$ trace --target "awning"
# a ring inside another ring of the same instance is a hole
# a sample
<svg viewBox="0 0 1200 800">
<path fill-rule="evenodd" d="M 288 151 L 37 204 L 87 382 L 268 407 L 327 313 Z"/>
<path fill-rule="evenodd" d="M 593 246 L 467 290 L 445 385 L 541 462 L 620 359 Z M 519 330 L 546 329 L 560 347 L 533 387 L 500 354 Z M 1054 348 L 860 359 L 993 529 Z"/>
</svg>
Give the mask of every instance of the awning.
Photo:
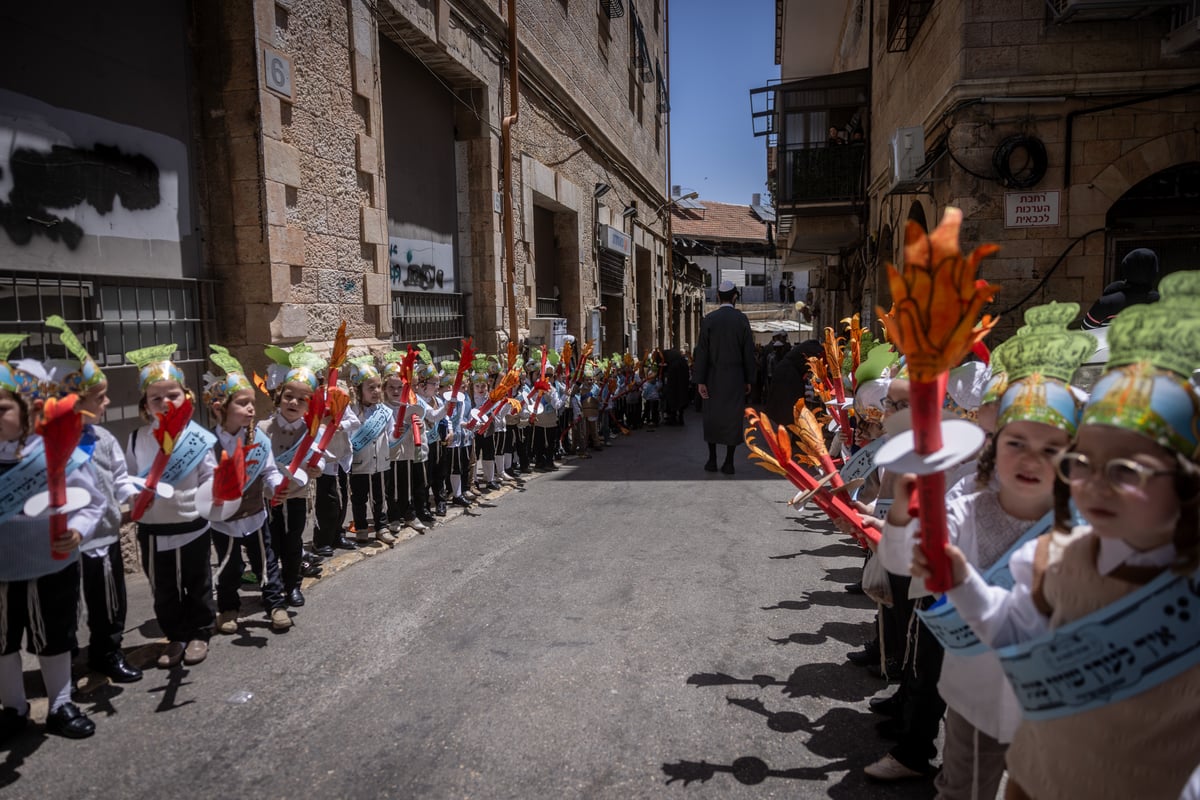
<svg viewBox="0 0 1200 800">
<path fill-rule="evenodd" d="M 760 320 L 750 322 L 750 326 L 753 332 L 757 334 L 765 333 L 769 334 L 782 333 L 789 333 L 812 332 L 813 328 L 812 324 L 802 323 L 792 320 Z"/>
</svg>

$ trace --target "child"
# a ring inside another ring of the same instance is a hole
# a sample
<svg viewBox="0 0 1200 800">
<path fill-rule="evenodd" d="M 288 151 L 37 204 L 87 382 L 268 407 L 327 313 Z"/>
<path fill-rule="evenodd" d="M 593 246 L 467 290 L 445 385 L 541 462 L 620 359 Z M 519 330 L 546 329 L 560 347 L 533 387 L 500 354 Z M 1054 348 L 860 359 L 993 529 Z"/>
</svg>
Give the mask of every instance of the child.
<svg viewBox="0 0 1200 800">
<path fill-rule="evenodd" d="M 314 554 L 324 557 L 332 556 L 334 549 L 356 550 L 357 544 L 345 537 L 343 527 L 347 510 L 348 477 L 353 458 L 350 437 L 357 433 L 362 423 L 352 407 L 346 407 L 338 426 L 322 455 L 324 462 L 322 473 L 317 479 L 314 497 L 314 510 L 316 525 L 313 536 Z M 345 384 L 339 381 L 336 387 L 326 387 L 330 395 L 338 391 L 349 394 Z M 328 401 L 324 417 L 326 426 L 332 422 Z"/>
<path fill-rule="evenodd" d="M 80 448 L 91 453 L 90 462 L 98 491 L 105 499 L 104 511 L 92 536 L 80 548 L 80 564 L 89 633 L 88 666 L 118 683 L 136 682 L 143 677 L 142 671 L 128 663 L 121 648 L 128 606 L 124 565 L 120 547 L 121 507 L 137 494 L 137 489 L 129 478 L 122 449 L 113 434 L 93 422 L 102 419 L 109 404 L 107 378 L 60 316 L 53 315 L 46 320 L 47 326 L 59 330 L 63 344 L 77 360 L 48 362 L 53 382 L 64 392 L 73 392 L 79 396 L 75 407 L 86 416 Z"/>
<path fill-rule="evenodd" d="M 428 360 L 418 364 L 415 371 L 416 391 L 426 412 L 426 445 L 428 452 L 424 473 L 434 502 L 434 513 L 441 517 L 446 515 L 446 474 L 447 459 L 443 442 L 448 427 L 445 418 L 448 407 L 439 395 L 438 390 L 443 376 L 433 362 L 431 355 Z M 428 498 L 425 498 L 424 515 L 417 514 L 427 527 L 433 522 L 433 515 L 429 511 Z"/>
<path fill-rule="evenodd" d="M 1034 538 L 1050 526 L 1054 497 L 1054 459 L 1069 443 L 1078 423 L 1078 401 L 1067 383 L 1083 361 L 1095 351 L 1095 339 L 1088 334 L 1065 329 L 1078 313 L 1078 304 L 1051 304 L 1027 310 L 1024 334 L 1012 337 L 996 349 L 1007 370 L 1008 386 L 1000 401 L 996 432 L 980 456 L 974 489 L 948 502 L 947 517 L 950 539 L 980 570 L 1002 571 L 1007 555 L 1020 540 Z M 993 652 L 975 653 L 963 643 L 940 637 L 945 650 L 938 690 L 947 706 L 943 766 L 936 780 L 940 798 L 994 797 L 1003 775 L 1006 751 L 1020 717 L 1018 706 Z M 885 568 L 900 575 L 909 570 L 914 541 L 895 525 L 908 523 L 907 502 L 892 505 L 879 550 Z M 911 480 L 901 479 L 900 498 L 909 496 L 905 488 Z M 935 623 L 937 616 L 925 616 L 926 627 Z"/>
<path fill-rule="evenodd" d="M 157 494 L 138 521 L 137 534 L 143 566 L 152 588 L 156 618 L 169 643 L 157 661 L 158 668 L 169 669 L 182 662 L 193 666 L 206 658 L 215 615 L 210 559 L 210 524 L 200 516 L 196 503 L 197 488 L 211 483 L 216 461 L 212 451 L 217 438 L 192 421 L 188 421 L 174 448 L 161 480 L 175 489 L 170 499 Z M 186 385 L 182 371 L 170 360 L 177 347 L 173 343 L 140 349 L 126 354 L 127 359 L 139 368 L 140 411 L 147 424 L 133 433 L 126 448 L 126 462 L 131 475 L 146 476 L 162 452 L 154 431 L 162 424 L 159 418 L 194 397 Z"/>
<path fill-rule="evenodd" d="M 1163 671 L 1179 653 L 1197 650 L 1199 628 L 1185 602 L 1200 562 L 1200 524 L 1197 519 L 1200 473 L 1194 460 L 1200 417 L 1197 398 L 1187 379 L 1200 360 L 1200 272 L 1176 272 L 1161 280 L 1159 303 L 1126 308 L 1109 327 L 1109 365 L 1085 407 L 1076 441 L 1058 460 L 1054 520 L 1061 532 L 1072 528 L 1072 503 L 1086 522 L 1067 535 L 1056 530 L 1024 545 L 1009 561 L 1014 587 L 987 586 L 959 548 L 947 547 L 955 584 L 947 596 L 985 644 L 1006 648 L 999 654 L 1026 712 L 1006 756 L 1009 775 L 1006 798 L 1175 798 L 1184 789 L 1200 748 L 1200 667 Z M 914 555 L 913 575 L 929 574 L 925 558 Z M 1118 618 L 1111 615 L 1112 604 L 1126 603 Z M 1147 637 L 1147 631 L 1165 631 L 1162 637 Z"/>
<path fill-rule="evenodd" d="M 434 485 L 433 492 L 436 499 L 440 491 L 435 477 L 440 467 L 441 443 L 436 432 L 446 412 L 446 405 L 440 401 L 436 392 L 439 382 L 439 375 L 431 354 L 423 343 L 417 346 L 419 355 L 414 366 L 413 379 L 422 427 L 422 443 L 415 453 L 408 494 L 412 501 L 411 516 L 406 516 L 406 521 L 416 529 L 415 521 L 426 528 L 433 526 L 435 521 L 429 506 L 430 483 Z"/>
<path fill-rule="evenodd" d="M 464 495 L 464 485 L 469 474 L 470 462 L 470 448 L 473 438 L 472 433 L 463 427 L 470 418 L 471 405 L 467 394 L 461 390 L 455 395 L 453 389 L 453 382 L 460 363 L 453 361 L 442 361 L 442 367 L 447 389 L 441 396 L 446 405 L 453 404 L 453 408 L 448 410 L 445 418 L 446 428 L 443 437 L 445 464 L 444 469 L 449 482 L 451 493 L 451 504 L 464 508 L 469 508 L 471 504 Z"/>
<path fill-rule="evenodd" d="M 384 511 L 383 475 L 388 465 L 387 441 L 394 419 L 394 413 L 382 400 L 382 376 L 374 365 L 372 356 L 366 355 L 351 360 L 351 382 L 354 388 L 355 400 L 351 408 L 363 424 L 351 437 L 352 462 L 350 472 L 350 491 L 354 530 L 359 547 L 370 542 L 372 531 L 380 543 L 389 548 L 396 541 L 389 531 Z M 368 519 L 368 502 L 371 515 Z"/>
<path fill-rule="evenodd" d="M 37 656 L 49 703 L 46 731 L 69 738 L 84 738 L 93 735 L 96 726 L 71 702 L 71 652 L 75 649 L 80 577 L 78 547 L 98 524 L 105 507 L 105 498 L 97 491 L 92 470 L 81 458 L 72 458 L 75 469 L 68 467 L 67 486 L 85 489 L 89 501 L 68 515 L 66 536 L 51 538 L 48 517 L 29 518 L 22 513 L 24 501 L 46 488 L 44 445 L 34 432 L 38 379 L 21 373 L 4 359 L 25 339 L 25 335 L 0 335 L 0 494 L 5 498 L 0 510 L 0 677 L 0 743 L 20 732 L 27 724 L 29 711 L 19 649 L 24 637 L 28 651 Z"/>
<path fill-rule="evenodd" d="M 384 357 L 386 363 L 382 376 L 384 383 L 384 402 L 392 410 L 394 423 L 388 434 L 388 467 L 384 475 L 384 481 L 389 525 L 393 535 L 406 525 L 419 534 L 423 534 L 427 526 L 415 515 L 420 493 L 424 494 L 423 464 L 417 462 L 423 448 L 416 443 L 419 437 L 424 445 L 425 434 L 424 409 L 416 400 L 415 391 L 407 399 L 403 361 L 407 356 L 406 352 L 395 351 Z M 400 437 L 393 440 L 392 435 L 398 427 Z"/>
<path fill-rule="evenodd" d="M 491 408 L 488 419 L 478 420 L 474 430 L 474 438 L 475 450 L 483 471 L 483 484 L 476 487 L 484 492 L 496 492 L 502 487 L 495 481 L 496 465 L 495 421 L 488 421 L 499 409 Z M 474 408 L 483 408 L 489 401 L 490 392 L 496 379 L 490 368 L 491 363 L 486 355 L 476 356 L 472 377 L 472 403 Z"/>
<path fill-rule="evenodd" d="M 267 524 L 267 497 L 273 497 L 284 480 L 276 465 L 269 438 L 255 428 L 255 389 L 238 361 L 222 346 L 212 345 L 212 362 L 224 373 L 220 378 L 207 374 L 206 398 L 219 424 L 213 429 L 217 439 L 213 457 L 232 456 L 239 445 L 245 448 L 245 478 L 241 496 L 232 515 L 225 518 L 212 517 L 212 540 L 219 566 L 217 580 L 217 631 L 228 636 L 237 632 L 240 607 L 239 589 L 244 568 L 242 548 L 246 548 L 259 573 L 263 605 L 274 631 L 286 631 L 294 625 L 287 612 L 280 572 Z M 298 473 L 292 481 L 307 484 L 307 475 Z"/>
<path fill-rule="evenodd" d="M 564 404 L 555 381 L 555 368 L 549 363 L 546 370 L 546 381 L 552 386 L 549 390 L 541 392 L 537 402 L 531 406 L 532 440 L 531 452 L 534 470 L 553 471 L 558 468 L 554 462 L 555 452 L 558 446 L 558 416 Z M 540 354 L 535 354 L 534 362 L 540 364 Z M 536 387 L 532 393 L 538 394 Z"/>
<path fill-rule="evenodd" d="M 644 418 L 650 430 L 654 430 L 660 423 L 660 408 L 661 386 L 657 368 L 653 365 L 647 365 L 647 377 L 642 389 L 642 397 L 644 404 Z"/>
<path fill-rule="evenodd" d="M 270 419 L 259 423 L 259 430 L 270 441 L 272 454 L 277 466 L 283 468 L 289 467 L 307 431 L 304 419 L 312 397 L 319 387 L 318 374 L 327 364 L 301 342 L 289 350 L 269 346 L 265 352 L 272 362 L 268 367 L 266 381 L 263 385 L 277 409 Z M 271 542 L 279 558 L 282 587 L 287 604 L 293 608 L 303 606 L 305 602 L 301 589 L 303 554 L 303 536 L 307 522 L 308 485 L 303 480 L 289 481 L 280 502 L 271 504 L 269 516 Z M 317 479 L 324 470 L 324 459 L 319 459 L 316 467 L 308 467 L 306 456 L 300 468 L 309 480 Z"/>
</svg>

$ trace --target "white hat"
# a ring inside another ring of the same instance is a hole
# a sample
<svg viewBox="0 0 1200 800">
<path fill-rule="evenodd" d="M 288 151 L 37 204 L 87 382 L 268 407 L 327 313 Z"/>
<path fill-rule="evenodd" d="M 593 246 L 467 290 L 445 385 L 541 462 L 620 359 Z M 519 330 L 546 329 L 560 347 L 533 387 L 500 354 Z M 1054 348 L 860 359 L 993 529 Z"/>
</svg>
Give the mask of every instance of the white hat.
<svg viewBox="0 0 1200 800">
<path fill-rule="evenodd" d="M 718 292 L 723 293 L 733 292 L 736 288 L 731 280 L 726 279 L 720 283 L 718 288 Z"/>
</svg>

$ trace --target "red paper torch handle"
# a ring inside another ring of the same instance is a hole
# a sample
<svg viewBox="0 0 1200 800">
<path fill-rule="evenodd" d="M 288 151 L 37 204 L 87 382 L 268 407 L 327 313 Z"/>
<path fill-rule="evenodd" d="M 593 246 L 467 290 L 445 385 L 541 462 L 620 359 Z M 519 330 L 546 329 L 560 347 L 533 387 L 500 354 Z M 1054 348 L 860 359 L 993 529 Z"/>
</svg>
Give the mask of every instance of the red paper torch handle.
<svg viewBox="0 0 1200 800">
<path fill-rule="evenodd" d="M 160 451 L 156 455 L 146 479 L 144 487 L 135 500 L 131 513 L 131 519 L 135 521 L 140 520 L 148 508 L 156 493 L 156 487 L 170 459 L 170 454 Z"/>
<path fill-rule="evenodd" d="M 422 435 L 421 430 L 418 424 L 419 415 L 415 413 L 410 416 L 410 422 L 413 432 L 414 446 L 418 448 L 422 446 Z"/>
<path fill-rule="evenodd" d="M 341 418 L 340 415 L 336 420 L 332 419 L 328 423 L 316 448 L 311 457 L 307 462 L 307 466 L 315 469 L 318 465 L 322 454 L 324 453 L 330 442 L 340 426 Z"/>
<path fill-rule="evenodd" d="M 65 474 L 48 474 L 48 488 L 51 507 L 61 507 L 66 504 L 67 498 Z M 54 514 L 49 518 L 51 542 L 65 537 L 67 533 L 67 514 Z M 59 552 L 52 549 L 52 556 L 54 560 L 65 560 L 70 557 L 70 552 Z"/>
<path fill-rule="evenodd" d="M 945 476 L 943 472 L 917 476 L 916 491 L 920 523 L 920 546 L 930 566 L 931 574 L 926 580 L 926 588 L 933 593 L 942 593 L 953 587 L 952 568 L 945 551 L 948 541 L 948 532 L 945 511 Z M 912 381 L 910 392 L 910 402 L 915 450 L 920 455 L 932 454 L 942 449 L 943 444 L 940 420 L 945 385 L 937 381 Z"/>
</svg>

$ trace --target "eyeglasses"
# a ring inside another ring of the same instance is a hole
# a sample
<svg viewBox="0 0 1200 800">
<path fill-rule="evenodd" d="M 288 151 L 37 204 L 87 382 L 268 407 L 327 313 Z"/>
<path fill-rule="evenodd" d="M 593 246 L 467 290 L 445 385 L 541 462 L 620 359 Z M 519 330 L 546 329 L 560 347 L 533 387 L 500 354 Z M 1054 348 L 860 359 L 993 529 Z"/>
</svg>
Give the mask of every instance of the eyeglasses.
<svg viewBox="0 0 1200 800">
<path fill-rule="evenodd" d="M 1081 483 L 1087 481 L 1094 475 L 1100 474 L 1115 490 L 1123 492 L 1143 492 L 1149 480 L 1155 477 L 1175 474 L 1175 470 L 1157 470 L 1129 459 L 1119 458 L 1112 459 L 1102 464 L 1093 464 L 1086 455 L 1076 452 L 1065 451 L 1057 456 L 1055 463 L 1056 474 L 1066 483 Z"/>
</svg>

